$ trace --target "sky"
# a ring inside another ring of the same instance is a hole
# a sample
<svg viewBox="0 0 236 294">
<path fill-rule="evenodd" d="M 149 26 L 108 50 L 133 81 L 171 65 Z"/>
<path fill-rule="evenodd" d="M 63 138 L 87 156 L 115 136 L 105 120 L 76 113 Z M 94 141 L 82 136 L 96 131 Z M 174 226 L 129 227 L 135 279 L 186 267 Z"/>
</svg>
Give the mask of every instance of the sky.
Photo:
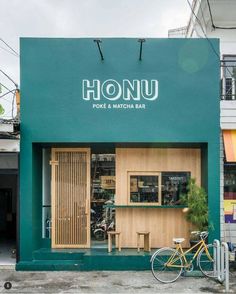
<svg viewBox="0 0 236 294">
<path fill-rule="evenodd" d="M 186 26 L 190 15 L 190 9 L 186 0 L 82 0 L 1 0 L 0 13 L 0 68 L 12 78 L 16 84 L 20 84 L 20 75 L 19 56 L 17 56 L 5 45 L 3 41 L 10 45 L 14 50 L 20 53 L 19 42 L 19 37 L 71 37 L 75 38 L 84 37 L 94 37 L 98 38 L 107 37 L 150 37 L 155 38 L 168 37 L 168 30 L 179 27 Z M 13 93 L 0 98 L 0 104 L 5 110 L 4 114 L 0 115 L 0 118 L 10 118 L 12 115 L 12 105 Z M 0 73 L 0 83 L 4 84 L 10 90 L 15 88 L 14 84 Z M 2 95 L 6 91 L 2 86 Z"/>
</svg>

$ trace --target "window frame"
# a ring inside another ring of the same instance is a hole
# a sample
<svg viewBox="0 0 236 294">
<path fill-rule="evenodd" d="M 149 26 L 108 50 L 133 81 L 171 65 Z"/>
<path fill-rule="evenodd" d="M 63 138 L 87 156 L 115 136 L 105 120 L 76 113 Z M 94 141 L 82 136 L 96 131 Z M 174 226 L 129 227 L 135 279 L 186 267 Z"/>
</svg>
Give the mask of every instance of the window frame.
<svg viewBox="0 0 236 294">
<path fill-rule="evenodd" d="M 156 205 L 157 206 L 161 206 L 162 201 L 161 186 L 161 172 L 153 171 L 127 171 L 127 201 L 128 205 L 147 206 L 152 206 Z M 158 176 L 158 202 L 134 202 L 130 201 L 130 186 L 131 180 L 130 182 L 131 176 Z"/>
</svg>

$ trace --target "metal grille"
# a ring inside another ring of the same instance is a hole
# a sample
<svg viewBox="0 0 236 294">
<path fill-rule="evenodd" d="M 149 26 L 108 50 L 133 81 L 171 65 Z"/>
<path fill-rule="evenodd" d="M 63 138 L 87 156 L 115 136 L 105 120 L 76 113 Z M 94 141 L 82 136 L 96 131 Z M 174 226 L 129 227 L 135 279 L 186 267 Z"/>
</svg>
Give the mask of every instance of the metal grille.
<svg viewBox="0 0 236 294">
<path fill-rule="evenodd" d="M 89 242 L 89 211 L 88 167 L 89 161 L 88 156 L 88 152 L 66 151 L 58 151 L 58 150 L 53 153 L 55 162 L 52 178 L 54 181 L 52 194 L 53 198 L 52 229 L 52 243 L 54 248 L 70 248 L 87 247 Z"/>
</svg>

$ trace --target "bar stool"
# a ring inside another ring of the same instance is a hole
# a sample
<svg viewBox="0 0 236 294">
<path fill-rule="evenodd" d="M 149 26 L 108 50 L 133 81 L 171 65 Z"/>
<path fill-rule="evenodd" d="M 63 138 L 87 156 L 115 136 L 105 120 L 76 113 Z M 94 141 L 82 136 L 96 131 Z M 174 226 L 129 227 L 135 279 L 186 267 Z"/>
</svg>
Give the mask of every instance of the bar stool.
<svg viewBox="0 0 236 294">
<path fill-rule="evenodd" d="M 110 231 L 106 234 L 108 234 L 108 252 L 111 252 L 112 250 L 112 237 L 114 236 L 116 237 L 117 235 L 118 243 L 118 250 L 121 251 L 121 242 L 120 237 L 121 233 L 117 231 Z"/>
<path fill-rule="evenodd" d="M 140 231 L 136 232 L 137 234 L 137 249 L 139 253 L 140 251 L 140 236 L 143 236 L 144 238 L 144 251 L 151 251 L 150 238 L 150 232 L 146 231 Z"/>
</svg>

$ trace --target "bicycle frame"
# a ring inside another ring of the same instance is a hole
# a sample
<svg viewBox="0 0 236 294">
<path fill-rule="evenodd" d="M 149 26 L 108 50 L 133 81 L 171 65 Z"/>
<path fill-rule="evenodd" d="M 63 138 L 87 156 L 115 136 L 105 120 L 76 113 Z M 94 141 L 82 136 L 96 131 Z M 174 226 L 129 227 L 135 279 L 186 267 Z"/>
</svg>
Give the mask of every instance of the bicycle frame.
<svg viewBox="0 0 236 294">
<path fill-rule="evenodd" d="M 172 267 L 185 268 L 191 265 L 202 249 L 203 248 L 205 248 L 205 251 L 207 255 L 210 260 L 212 259 L 210 255 L 206 244 L 203 238 L 198 243 L 193 246 L 186 251 L 184 252 L 182 247 L 181 244 L 177 244 L 176 249 L 176 251 L 179 253 L 178 258 L 176 253 L 173 253 L 170 257 L 166 264 L 166 266 Z M 188 262 L 186 258 L 186 255 L 193 250 L 193 249 L 198 246 L 200 246 L 199 247 L 196 252 L 192 258 L 188 264 Z M 182 259 L 184 263 L 183 265 L 178 265 L 174 263 L 180 258 Z"/>
</svg>

